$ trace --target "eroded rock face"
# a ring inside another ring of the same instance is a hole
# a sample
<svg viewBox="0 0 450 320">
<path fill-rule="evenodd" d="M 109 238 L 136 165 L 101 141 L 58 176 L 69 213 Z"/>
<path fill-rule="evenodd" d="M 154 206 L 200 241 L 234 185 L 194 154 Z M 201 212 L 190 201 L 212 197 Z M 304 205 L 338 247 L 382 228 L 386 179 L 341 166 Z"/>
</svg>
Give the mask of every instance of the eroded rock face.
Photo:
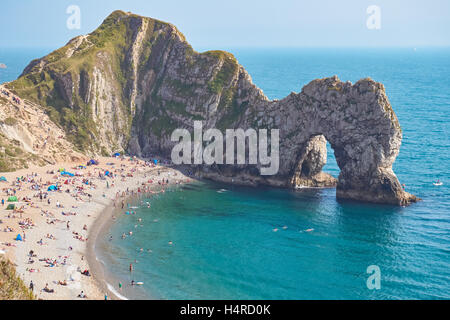
<svg viewBox="0 0 450 320">
<path fill-rule="evenodd" d="M 228 129 L 280 129 L 280 159 L 278 175 L 270 176 L 259 175 L 260 165 L 217 165 L 196 167 L 196 172 L 200 176 L 228 182 L 252 185 L 263 184 L 282 187 L 316 187 L 337 186 L 337 198 L 396 204 L 406 204 L 417 199 L 404 191 L 392 170 L 392 165 L 399 152 L 402 137 L 400 126 L 387 98 L 383 85 L 369 79 L 360 80 L 355 84 L 341 82 L 337 77 L 314 80 L 299 93 L 293 93 L 281 100 L 271 101 L 253 84 L 250 76 L 231 54 L 221 51 L 195 52 L 173 25 L 152 19 L 118 11 L 110 15 L 98 29 L 89 35 L 74 39 L 65 47 L 46 57 L 32 62 L 17 81 L 9 86 L 19 94 L 23 93 L 50 109 L 54 108 L 64 115 L 61 119 L 71 119 L 72 114 L 79 115 L 82 123 L 75 125 L 61 121 L 70 133 L 80 127 L 88 131 L 89 153 L 109 153 L 126 150 L 132 154 L 142 156 L 160 155 L 170 157 L 174 143 L 170 138 L 174 129 L 183 128 L 193 131 L 194 120 L 201 120 L 205 130 L 209 128 Z M 326 140 L 331 144 L 341 171 L 338 180 L 321 171 L 327 159 Z"/>
</svg>

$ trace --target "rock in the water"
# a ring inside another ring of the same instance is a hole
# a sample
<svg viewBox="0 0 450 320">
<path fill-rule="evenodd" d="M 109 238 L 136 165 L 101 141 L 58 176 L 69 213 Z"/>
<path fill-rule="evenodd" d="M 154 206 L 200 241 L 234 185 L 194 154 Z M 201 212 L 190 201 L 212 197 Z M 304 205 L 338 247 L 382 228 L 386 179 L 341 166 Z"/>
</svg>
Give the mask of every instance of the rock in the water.
<svg viewBox="0 0 450 320">
<path fill-rule="evenodd" d="M 64 47 L 43 58 L 31 62 L 19 79 L 9 85 L 16 93 L 40 104 L 51 112 L 52 119 L 65 128 L 69 137 L 83 152 L 108 154 L 121 149 L 140 156 L 160 155 L 170 157 L 174 143 L 170 138 L 174 128 L 185 128 L 192 132 L 194 120 L 203 120 L 204 128 L 233 129 L 280 129 L 280 159 L 278 175 L 262 177 L 259 172 L 260 165 L 220 165 L 197 167 L 197 173 L 201 176 L 229 182 L 251 185 L 262 184 L 283 187 L 316 187 L 337 186 L 337 198 L 401 205 L 415 201 L 416 197 L 404 192 L 392 169 L 392 165 L 399 152 L 402 136 L 397 118 L 386 96 L 383 85 L 367 78 L 354 84 L 342 82 L 336 77 L 311 81 L 300 93 L 293 93 L 284 99 L 271 101 L 253 84 L 250 76 L 231 54 L 221 51 L 195 52 L 178 30 L 171 24 L 120 11 L 111 14 L 98 29 L 88 35 L 75 38 Z M 327 159 L 326 140 L 331 144 L 341 171 L 338 180 L 321 171 Z"/>
</svg>

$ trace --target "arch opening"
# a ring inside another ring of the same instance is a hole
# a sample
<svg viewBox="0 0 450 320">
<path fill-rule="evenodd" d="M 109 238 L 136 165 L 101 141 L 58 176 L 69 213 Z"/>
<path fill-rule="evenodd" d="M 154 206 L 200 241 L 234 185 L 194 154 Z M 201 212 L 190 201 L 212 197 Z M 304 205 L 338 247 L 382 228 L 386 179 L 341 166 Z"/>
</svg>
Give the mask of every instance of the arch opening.
<svg viewBox="0 0 450 320">
<path fill-rule="evenodd" d="M 323 170 L 326 166 L 329 159 L 328 154 L 328 149 L 332 150 L 331 146 L 323 135 L 315 135 L 309 139 L 309 140 L 299 153 L 297 164 L 292 176 L 291 183 L 294 188 L 311 188 L 336 187 L 338 182 L 337 178 Z M 333 154 L 330 158 L 332 161 L 330 165 L 333 168 L 338 168 Z"/>
</svg>

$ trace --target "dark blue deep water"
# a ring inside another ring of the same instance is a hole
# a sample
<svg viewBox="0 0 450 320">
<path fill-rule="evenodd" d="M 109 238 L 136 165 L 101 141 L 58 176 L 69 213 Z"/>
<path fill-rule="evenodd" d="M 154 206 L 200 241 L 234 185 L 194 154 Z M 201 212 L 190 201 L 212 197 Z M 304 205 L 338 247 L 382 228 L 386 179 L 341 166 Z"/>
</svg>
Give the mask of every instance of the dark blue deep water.
<svg viewBox="0 0 450 320">
<path fill-rule="evenodd" d="M 405 139 L 393 169 L 407 190 L 424 200 L 406 208 L 336 201 L 334 189 L 293 192 L 285 190 L 234 187 L 212 183 L 202 183 L 174 188 L 170 192 L 150 198 L 152 209 L 139 208 L 135 216 L 121 215 L 117 222 L 98 244 L 99 255 L 115 279 L 111 284 L 116 288 L 119 281 L 126 283 L 133 280 L 145 282 L 142 287 L 132 288 L 126 284 L 121 293 L 131 298 L 190 299 L 450 299 L 450 139 L 449 135 L 450 107 L 450 49 L 417 48 L 411 49 L 237 49 L 231 50 L 269 98 L 282 98 L 292 91 L 298 92 L 312 79 L 337 75 L 341 80 L 354 82 L 368 76 L 384 84 L 389 98 L 403 129 Z M 372 291 L 367 286 L 367 266 L 377 265 L 381 272 L 381 289 Z M 339 171 L 330 148 L 326 171 L 337 176 Z M 5 75 L 5 70 L 0 70 L 0 81 L 13 80 Z M 122 240 L 120 235 L 131 230 L 135 235 Z M 136 270 L 130 275 L 127 267 L 132 261 Z M 441 187 L 432 185 L 437 178 L 444 182 Z M 8 57 L 0 55 L 0 62 L 6 62 Z M 110 234 L 114 237 L 112 242 L 106 241 Z M 23 68 L 28 61 L 18 61 Z"/>
</svg>

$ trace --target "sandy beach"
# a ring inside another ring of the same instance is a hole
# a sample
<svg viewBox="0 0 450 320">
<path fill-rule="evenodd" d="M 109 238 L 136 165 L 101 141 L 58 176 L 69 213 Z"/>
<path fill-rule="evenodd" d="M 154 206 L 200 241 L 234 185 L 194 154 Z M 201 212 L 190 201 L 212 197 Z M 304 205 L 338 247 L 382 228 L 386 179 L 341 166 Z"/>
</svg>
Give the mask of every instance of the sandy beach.
<svg viewBox="0 0 450 320">
<path fill-rule="evenodd" d="M 148 193 L 156 186 L 160 186 L 164 183 L 175 184 L 189 182 L 189 178 L 176 169 L 130 158 L 105 158 L 99 158 L 99 165 L 85 166 L 87 163 L 60 163 L 43 167 L 33 167 L 9 173 L 0 173 L 7 181 L 0 182 L 1 193 L 0 200 L 4 200 L 0 210 L 0 250 L 6 251 L 5 256 L 15 264 L 18 273 L 27 286 L 32 282 L 34 287 L 33 291 L 37 298 L 46 300 L 105 299 L 105 293 L 111 299 L 118 299 L 115 295 L 107 289 L 101 266 L 96 260 L 94 249 L 96 236 L 105 224 L 112 222 L 114 210 L 126 210 L 127 199 L 140 193 Z M 59 191 L 48 191 L 49 187 L 57 184 Z M 15 204 L 16 210 L 7 210 L 8 204 Z M 17 197 L 17 202 L 8 202 L 9 197 Z M 65 175 L 60 172 L 63 168 L 70 174 Z M 19 233 L 23 241 L 16 240 Z M 109 176 L 104 175 L 109 172 Z"/>
</svg>

